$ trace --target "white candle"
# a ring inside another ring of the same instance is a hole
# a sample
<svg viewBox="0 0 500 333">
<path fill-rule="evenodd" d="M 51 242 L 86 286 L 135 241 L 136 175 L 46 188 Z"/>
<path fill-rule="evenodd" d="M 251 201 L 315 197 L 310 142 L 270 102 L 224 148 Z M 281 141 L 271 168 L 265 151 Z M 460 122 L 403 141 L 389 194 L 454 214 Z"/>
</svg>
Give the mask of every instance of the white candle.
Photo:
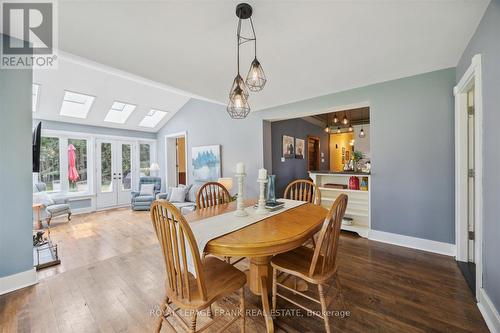
<svg viewBox="0 0 500 333">
<path fill-rule="evenodd" d="M 258 174 L 258 178 L 262 180 L 268 179 L 267 178 L 267 170 L 263 168 L 261 168 L 260 170 L 259 168 Z"/>
<path fill-rule="evenodd" d="M 237 162 L 236 169 L 236 173 L 239 174 L 244 174 L 245 172 L 245 166 L 243 162 L 239 162 L 238 164 Z"/>
</svg>

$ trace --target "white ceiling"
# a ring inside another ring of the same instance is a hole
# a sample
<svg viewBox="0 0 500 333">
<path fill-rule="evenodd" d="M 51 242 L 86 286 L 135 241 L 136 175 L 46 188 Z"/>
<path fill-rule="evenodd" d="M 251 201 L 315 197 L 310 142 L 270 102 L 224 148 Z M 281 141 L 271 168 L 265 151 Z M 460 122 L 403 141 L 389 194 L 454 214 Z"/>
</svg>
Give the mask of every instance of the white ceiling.
<svg viewBox="0 0 500 333">
<path fill-rule="evenodd" d="M 489 0 L 417 0 L 285 1 L 262 1 L 249 1 L 255 9 L 253 17 L 258 39 L 259 58 L 268 77 L 268 82 L 263 92 L 251 94 L 250 101 L 252 109 L 256 110 L 374 83 L 454 66 L 478 25 Z M 65 1 L 59 1 L 59 46 L 64 51 L 226 104 L 228 91 L 235 75 L 236 60 L 235 37 L 237 19 L 234 12 L 237 1 Z M 113 98 L 162 109 L 174 102 L 144 98 L 141 102 L 132 99 L 138 95 L 136 90 L 130 89 Z M 253 51 L 246 44 L 242 49 L 242 75 L 246 75 Z M 95 87 L 111 89 L 112 85 L 100 80 Z M 98 102 L 101 108 L 112 102 L 110 94 L 107 103 Z M 78 85 L 80 80 L 72 75 L 71 83 Z"/>
<path fill-rule="evenodd" d="M 34 83 L 39 84 L 38 103 L 34 117 L 38 119 L 51 120 L 90 125 L 152 132 L 156 132 L 192 97 L 201 98 L 174 88 L 145 79 L 77 57 L 63 53 L 59 55 L 58 69 L 50 70 L 35 70 L 33 76 Z M 96 97 L 86 118 L 82 119 L 60 115 L 61 107 L 65 90 L 89 95 Z M 114 101 L 132 104 L 137 106 L 124 124 L 105 122 L 104 120 Z M 140 122 L 151 109 L 167 111 L 167 115 L 158 125 L 153 128 L 139 126 Z"/>
</svg>

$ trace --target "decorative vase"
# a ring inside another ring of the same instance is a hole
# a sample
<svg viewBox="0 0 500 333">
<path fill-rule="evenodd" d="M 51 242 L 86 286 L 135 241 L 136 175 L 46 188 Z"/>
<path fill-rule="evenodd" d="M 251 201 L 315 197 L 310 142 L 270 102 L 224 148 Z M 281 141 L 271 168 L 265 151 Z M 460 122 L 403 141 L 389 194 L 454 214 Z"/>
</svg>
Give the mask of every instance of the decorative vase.
<svg viewBox="0 0 500 333">
<path fill-rule="evenodd" d="M 276 175 L 270 175 L 268 176 L 267 191 L 267 197 L 266 202 L 274 203 L 276 202 L 275 189 L 275 183 Z"/>
<path fill-rule="evenodd" d="M 351 176 L 349 179 L 349 186 L 348 186 L 350 190 L 359 190 L 359 178 L 354 176 Z"/>
</svg>

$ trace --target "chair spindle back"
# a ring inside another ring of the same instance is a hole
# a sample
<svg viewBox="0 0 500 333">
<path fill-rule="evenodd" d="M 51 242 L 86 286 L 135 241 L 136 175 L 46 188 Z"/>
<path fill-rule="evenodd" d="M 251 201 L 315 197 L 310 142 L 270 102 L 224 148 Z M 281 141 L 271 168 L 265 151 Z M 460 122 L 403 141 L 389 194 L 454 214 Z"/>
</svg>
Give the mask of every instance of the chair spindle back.
<svg viewBox="0 0 500 333">
<path fill-rule="evenodd" d="M 150 214 L 152 222 L 161 247 L 165 263 L 167 275 L 167 293 L 171 298 L 174 297 L 181 302 L 184 300 L 191 301 L 191 284 L 196 284 L 200 296 L 205 300 L 207 295 L 198 247 L 193 234 L 189 225 L 178 209 L 168 201 L 164 200 L 157 200 L 152 203 Z M 195 281 L 189 278 L 188 265 L 188 259 L 186 253 L 187 247 L 190 250 L 196 273 Z"/>
<path fill-rule="evenodd" d="M 198 190 L 196 199 L 196 203 L 197 209 L 200 209 L 214 206 L 222 204 L 229 203 L 231 198 L 229 193 L 227 189 L 221 184 L 217 182 L 207 182 Z"/>
<path fill-rule="evenodd" d="M 336 263 L 341 225 L 347 206 L 348 198 L 346 194 L 340 194 L 336 199 L 328 213 L 325 219 L 321 230 L 320 230 L 312 261 L 310 266 L 309 275 L 312 276 L 315 272 L 324 275 L 334 270 Z M 322 264 L 318 272 L 317 268 L 317 264 Z"/>
<path fill-rule="evenodd" d="M 303 179 L 299 179 L 291 182 L 287 186 L 284 192 L 284 198 L 287 199 L 303 201 L 317 205 L 321 205 L 321 195 L 318 186 L 311 181 Z"/>
</svg>

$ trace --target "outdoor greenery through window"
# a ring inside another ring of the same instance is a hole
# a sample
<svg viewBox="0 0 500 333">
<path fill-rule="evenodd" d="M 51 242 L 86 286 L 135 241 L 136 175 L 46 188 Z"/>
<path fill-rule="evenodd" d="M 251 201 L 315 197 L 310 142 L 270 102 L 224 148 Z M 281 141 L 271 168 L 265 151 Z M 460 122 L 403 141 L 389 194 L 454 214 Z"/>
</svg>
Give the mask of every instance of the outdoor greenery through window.
<svg viewBox="0 0 500 333">
<path fill-rule="evenodd" d="M 47 187 L 47 191 L 61 191 L 60 170 L 59 142 L 59 138 L 51 137 L 42 137 L 41 140 L 40 167 L 40 172 L 39 174 L 41 182 L 45 183 Z"/>
<path fill-rule="evenodd" d="M 131 145 L 129 144 L 122 144 L 122 190 L 130 190 L 131 188 L 132 175 L 131 172 Z"/>
<path fill-rule="evenodd" d="M 69 191 L 72 192 L 88 192 L 88 183 L 87 160 L 87 140 L 83 139 L 68 139 L 68 169 Z M 72 152 L 71 152 L 74 147 L 74 156 Z"/>
<path fill-rule="evenodd" d="M 150 176 L 150 161 L 150 144 L 140 144 L 140 175 L 141 177 L 146 176 Z"/>
<path fill-rule="evenodd" d="M 112 172 L 111 170 L 112 166 L 111 143 L 101 143 L 101 192 L 113 192 L 112 181 Z"/>
</svg>

